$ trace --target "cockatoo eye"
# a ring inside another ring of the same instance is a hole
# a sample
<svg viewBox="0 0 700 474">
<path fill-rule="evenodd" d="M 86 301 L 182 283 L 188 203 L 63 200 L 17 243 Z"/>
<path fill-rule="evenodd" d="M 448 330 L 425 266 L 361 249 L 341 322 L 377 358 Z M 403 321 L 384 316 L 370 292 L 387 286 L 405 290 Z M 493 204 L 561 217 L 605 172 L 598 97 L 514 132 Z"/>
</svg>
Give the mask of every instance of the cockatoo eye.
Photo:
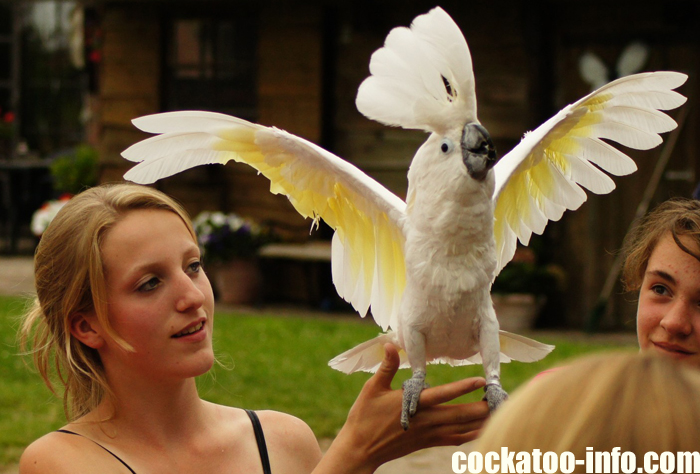
<svg viewBox="0 0 700 474">
<path fill-rule="evenodd" d="M 454 149 L 454 144 L 450 139 L 446 138 L 445 138 L 440 142 L 440 147 L 441 151 L 445 154 L 447 154 L 451 153 Z"/>
</svg>

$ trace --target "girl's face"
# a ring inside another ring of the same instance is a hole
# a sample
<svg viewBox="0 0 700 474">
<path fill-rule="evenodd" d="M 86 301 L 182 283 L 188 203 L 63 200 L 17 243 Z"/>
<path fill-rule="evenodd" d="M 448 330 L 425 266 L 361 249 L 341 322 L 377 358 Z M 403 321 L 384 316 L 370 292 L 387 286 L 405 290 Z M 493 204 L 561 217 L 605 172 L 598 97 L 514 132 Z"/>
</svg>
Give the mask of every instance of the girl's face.
<svg viewBox="0 0 700 474">
<path fill-rule="evenodd" d="M 637 317 L 637 330 L 639 343 L 642 350 L 651 350 L 670 357 L 687 362 L 700 368 L 700 261 L 680 249 L 669 232 L 661 238 L 650 256 L 640 290 Z M 695 253 L 700 250 L 690 238 L 679 236 L 683 245 Z"/>
<path fill-rule="evenodd" d="M 211 285 L 200 265 L 200 250 L 182 220 L 174 213 L 162 210 L 137 210 L 130 212 L 107 233 L 102 244 L 102 252 L 107 291 L 109 319 L 115 331 L 134 348 L 134 352 L 127 352 L 108 336 L 99 351 L 106 369 L 113 365 L 116 370 L 144 374 L 148 377 L 183 378 L 200 375 L 210 369 L 214 360 L 212 342 L 214 299 Z"/>
</svg>

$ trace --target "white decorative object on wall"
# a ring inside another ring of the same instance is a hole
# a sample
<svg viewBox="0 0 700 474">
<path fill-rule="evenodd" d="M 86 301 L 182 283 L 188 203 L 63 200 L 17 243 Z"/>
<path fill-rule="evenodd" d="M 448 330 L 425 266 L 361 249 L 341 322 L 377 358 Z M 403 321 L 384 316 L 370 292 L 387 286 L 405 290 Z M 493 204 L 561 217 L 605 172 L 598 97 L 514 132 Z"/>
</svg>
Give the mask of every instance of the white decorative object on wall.
<svg viewBox="0 0 700 474">
<path fill-rule="evenodd" d="M 618 78 L 630 75 L 641 71 L 648 59 L 649 53 L 649 48 L 642 42 L 637 41 L 631 43 L 623 50 L 618 59 L 615 71 L 610 71 L 609 67 L 599 56 L 592 52 L 588 51 L 583 54 L 579 60 L 579 72 L 584 81 L 591 86 L 591 90 L 595 90 L 607 83 Z"/>
</svg>

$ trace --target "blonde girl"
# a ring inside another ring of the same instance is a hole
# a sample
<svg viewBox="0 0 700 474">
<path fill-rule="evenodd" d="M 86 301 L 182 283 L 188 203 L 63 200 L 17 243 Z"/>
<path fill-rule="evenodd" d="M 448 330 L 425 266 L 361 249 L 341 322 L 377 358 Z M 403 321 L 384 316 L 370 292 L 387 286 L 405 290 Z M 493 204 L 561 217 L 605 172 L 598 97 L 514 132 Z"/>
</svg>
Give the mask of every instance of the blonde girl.
<svg viewBox="0 0 700 474">
<path fill-rule="evenodd" d="M 483 378 L 470 379 L 425 390 L 421 400 L 422 407 L 407 433 L 400 428 L 401 392 L 389 386 L 398 367 L 397 349 L 388 345 L 381 369 L 367 382 L 349 414 L 346 423 L 324 457 L 309 426 L 293 416 L 269 410 L 257 412 L 213 404 L 199 398 L 194 378 L 208 371 L 213 363 L 214 300 L 211 286 L 201 265 L 199 247 L 189 218 L 181 206 L 160 191 L 136 185 L 120 184 L 96 187 L 77 195 L 62 209 L 43 235 L 35 256 L 36 302 L 25 318 L 22 333 L 26 343 L 31 345 L 38 370 L 48 386 L 62 392 L 68 422 L 62 429 L 47 434 L 27 447 L 20 461 L 20 473 L 255 473 L 368 473 L 389 460 L 428 446 L 460 444 L 475 438 L 488 412 L 484 402 L 446 406 L 445 402 L 483 386 Z"/>
</svg>

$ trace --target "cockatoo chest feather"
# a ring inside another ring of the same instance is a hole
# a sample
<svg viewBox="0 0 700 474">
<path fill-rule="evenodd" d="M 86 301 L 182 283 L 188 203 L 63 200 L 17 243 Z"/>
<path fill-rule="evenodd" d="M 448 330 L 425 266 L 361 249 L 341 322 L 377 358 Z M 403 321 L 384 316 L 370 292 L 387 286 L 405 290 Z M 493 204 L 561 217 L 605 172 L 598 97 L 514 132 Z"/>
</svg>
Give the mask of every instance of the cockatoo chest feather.
<svg viewBox="0 0 700 474">
<path fill-rule="evenodd" d="M 407 286 L 404 293 L 401 319 L 407 329 L 420 331 L 426 334 L 428 352 L 444 355 L 453 353 L 448 346 L 474 345 L 477 339 L 479 320 L 487 316 L 491 303 L 489 291 L 496 265 L 493 231 L 493 202 L 494 177 L 491 172 L 483 182 L 474 181 L 468 174 L 459 156 L 430 160 L 425 155 L 421 156 L 422 148 L 416 156 L 409 172 L 409 203 L 406 219 L 406 241 L 405 245 Z"/>
</svg>

